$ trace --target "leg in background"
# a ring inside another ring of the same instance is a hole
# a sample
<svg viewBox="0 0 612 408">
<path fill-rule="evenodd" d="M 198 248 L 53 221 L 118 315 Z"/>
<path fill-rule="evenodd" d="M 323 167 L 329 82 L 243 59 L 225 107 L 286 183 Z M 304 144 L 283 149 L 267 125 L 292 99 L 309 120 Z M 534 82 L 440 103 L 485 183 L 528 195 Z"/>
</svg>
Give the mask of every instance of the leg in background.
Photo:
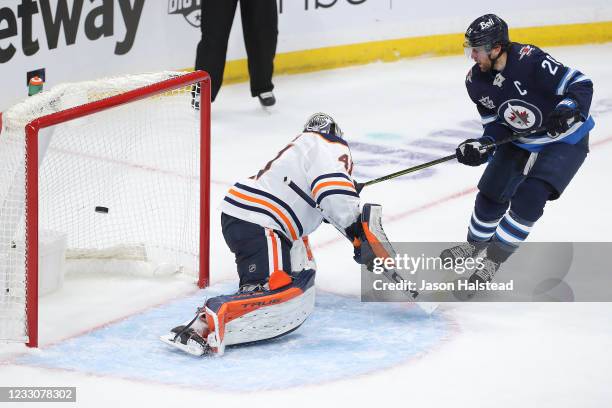
<svg viewBox="0 0 612 408">
<path fill-rule="evenodd" d="M 273 70 L 273 63 L 276 52 L 278 33 L 278 13 L 276 0 L 259 0 L 257 1 L 241 1 L 240 3 L 243 28 L 243 33 L 248 59 L 248 66 L 250 78 L 251 93 L 254 98 L 262 93 L 272 91 L 274 87 L 272 82 Z"/>
<path fill-rule="evenodd" d="M 218 93 L 222 83 L 226 59 L 227 46 L 238 0 L 203 0 L 201 4 L 201 39 L 197 47 L 195 69 L 207 71 L 211 78 L 211 100 L 214 101 Z"/>
</svg>

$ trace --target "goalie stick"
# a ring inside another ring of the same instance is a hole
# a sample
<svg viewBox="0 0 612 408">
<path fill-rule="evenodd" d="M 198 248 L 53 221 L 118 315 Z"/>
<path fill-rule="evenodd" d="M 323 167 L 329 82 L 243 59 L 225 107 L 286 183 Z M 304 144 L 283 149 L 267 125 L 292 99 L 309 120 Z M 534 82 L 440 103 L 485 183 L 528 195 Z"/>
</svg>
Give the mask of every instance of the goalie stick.
<svg viewBox="0 0 612 408">
<path fill-rule="evenodd" d="M 286 184 L 297 194 L 313 208 L 320 212 L 323 218 L 333 226 L 344 236 L 348 239 L 349 238 L 346 233 L 345 230 L 326 214 L 324 209 L 319 206 L 313 199 L 288 177 L 284 177 L 284 183 Z M 430 302 L 424 303 L 420 302 L 416 302 L 418 295 L 418 291 L 406 291 L 402 293 L 405 293 L 411 301 L 415 303 L 418 307 L 429 315 L 438 307 L 438 303 Z M 394 270 L 383 268 L 383 274 L 388 280 L 399 284 L 404 279 Z M 395 251 L 387 244 L 383 250 L 388 253 L 390 257 L 395 257 Z M 379 229 L 382 233 L 382 228 Z"/>
</svg>

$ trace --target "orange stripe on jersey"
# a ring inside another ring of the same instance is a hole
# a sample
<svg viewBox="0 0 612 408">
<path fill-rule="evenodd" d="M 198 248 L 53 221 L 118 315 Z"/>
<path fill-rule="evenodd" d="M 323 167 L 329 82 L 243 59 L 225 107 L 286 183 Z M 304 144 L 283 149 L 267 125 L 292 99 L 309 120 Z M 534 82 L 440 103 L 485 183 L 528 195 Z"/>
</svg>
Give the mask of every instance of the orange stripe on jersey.
<svg viewBox="0 0 612 408">
<path fill-rule="evenodd" d="M 229 193 L 233 195 L 248 201 L 260 204 L 268 208 L 278 215 L 286 224 L 293 240 L 297 240 L 298 237 L 291 223 L 287 217 L 274 205 L 261 199 L 249 196 L 230 188 Z"/>
<path fill-rule="evenodd" d="M 329 186 L 335 186 L 348 187 L 355 191 L 355 189 L 353 183 L 346 181 L 348 182 L 334 181 L 329 181 L 327 182 L 323 182 L 318 184 L 312 192 L 313 196 L 316 196 L 317 192 L 322 188 Z"/>
<path fill-rule="evenodd" d="M 273 261 L 273 271 L 269 271 L 270 274 L 274 272 L 275 271 L 279 270 L 278 259 L 278 247 L 275 234 L 271 229 L 269 232 L 271 244 L 272 245 Z"/>
<path fill-rule="evenodd" d="M 303 238 L 302 236 L 302 240 L 306 249 L 308 260 L 312 261 L 314 259 L 312 251 L 309 243 L 309 239 L 308 236 L 304 236 Z"/>
</svg>

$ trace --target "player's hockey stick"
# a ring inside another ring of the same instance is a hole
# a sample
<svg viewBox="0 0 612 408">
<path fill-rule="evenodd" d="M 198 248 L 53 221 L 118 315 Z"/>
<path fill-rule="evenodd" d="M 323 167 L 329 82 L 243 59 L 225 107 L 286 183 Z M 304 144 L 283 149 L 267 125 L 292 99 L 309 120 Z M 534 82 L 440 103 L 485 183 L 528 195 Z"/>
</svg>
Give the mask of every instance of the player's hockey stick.
<svg viewBox="0 0 612 408">
<path fill-rule="evenodd" d="M 428 162 L 396 172 L 362 183 L 356 182 L 356 189 L 360 192 L 365 187 L 395 178 L 433 166 L 445 162 L 458 158 L 456 154 L 453 154 L 448 156 L 444 157 Z M 485 144 L 481 147 L 481 151 L 485 151 L 517 140 L 521 138 L 530 136 L 545 131 L 546 127 L 542 126 L 526 132 L 516 133 L 506 138 L 494 143 Z"/>
<path fill-rule="evenodd" d="M 324 209 L 319 206 L 313 199 L 288 177 L 284 177 L 283 181 L 286 184 L 308 204 L 315 209 L 318 210 L 324 219 L 333 226 L 343 235 L 348 238 L 345 230 L 332 219 L 326 215 Z M 410 298 L 411 301 L 415 302 L 420 309 L 430 315 L 438 306 L 438 304 L 434 302 L 422 303 L 416 303 L 416 299 L 419 293 L 415 291 L 407 291 L 406 293 Z M 383 273 L 390 281 L 398 283 L 402 279 L 394 270 L 386 270 Z"/>
</svg>

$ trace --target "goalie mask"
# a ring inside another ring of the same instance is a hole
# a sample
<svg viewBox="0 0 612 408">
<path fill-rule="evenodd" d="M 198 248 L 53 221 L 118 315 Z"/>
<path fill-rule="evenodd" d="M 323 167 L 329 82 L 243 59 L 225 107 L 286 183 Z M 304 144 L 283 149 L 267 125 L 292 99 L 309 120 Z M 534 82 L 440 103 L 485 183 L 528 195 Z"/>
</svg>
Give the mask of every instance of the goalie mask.
<svg viewBox="0 0 612 408">
<path fill-rule="evenodd" d="M 322 134 L 327 135 L 343 138 L 343 132 L 335 121 L 330 115 L 323 113 L 314 113 L 308 120 L 304 126 L 303 132 L 314 132 Z"/>
</svg>

